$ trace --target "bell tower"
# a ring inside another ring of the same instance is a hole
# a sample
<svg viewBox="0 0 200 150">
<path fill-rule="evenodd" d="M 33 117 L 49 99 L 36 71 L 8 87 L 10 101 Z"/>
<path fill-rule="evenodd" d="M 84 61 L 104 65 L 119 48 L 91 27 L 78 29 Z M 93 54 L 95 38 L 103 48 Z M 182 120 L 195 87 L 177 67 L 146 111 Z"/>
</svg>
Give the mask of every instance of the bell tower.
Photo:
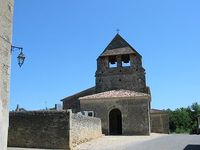
<svg viewBox="0 0 200 150">
<path fill-rule="evenodd" d="M 97 59 L 97 68 L 95 76 L 96 76 L 96 89 L 95 89 L 97 93 L 112 90 L 116 90 L 120 89 L 131 90 L 138 92 L 148 93 L 148 89 L 146 85 L 145 73 L 145 69 L 142 66 L 142 56 L 130 45 L 118 34 L 116 34 L 116 35 L 113 39 L 98 58 Z"/>
</svg>

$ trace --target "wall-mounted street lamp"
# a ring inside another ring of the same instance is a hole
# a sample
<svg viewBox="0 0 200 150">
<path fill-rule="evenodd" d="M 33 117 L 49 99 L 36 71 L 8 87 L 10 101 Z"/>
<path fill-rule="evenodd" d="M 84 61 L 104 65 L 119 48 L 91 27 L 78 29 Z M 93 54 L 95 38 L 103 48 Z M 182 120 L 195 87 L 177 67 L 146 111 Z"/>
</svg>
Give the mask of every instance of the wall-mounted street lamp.
<svg viewBox="0 0 200 150">
<path fill-rule="evenodd" d="M 23 52 L 23 48 L 22 47 L 12 46 L 11 47 L 11 54 L 15 49 L 16 51 L 16 49 L 20 51 L 20 52 L 17 58 L 18 60 L 18 65 L 21 67 L 23 65 L 25 58 L 25 56 Z"/>
</svg>

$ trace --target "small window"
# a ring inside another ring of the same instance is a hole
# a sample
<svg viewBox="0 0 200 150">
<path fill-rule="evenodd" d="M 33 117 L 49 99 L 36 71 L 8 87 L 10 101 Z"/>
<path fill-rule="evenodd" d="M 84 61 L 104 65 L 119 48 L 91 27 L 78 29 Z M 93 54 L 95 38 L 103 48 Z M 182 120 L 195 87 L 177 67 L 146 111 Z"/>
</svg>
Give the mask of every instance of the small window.
<svg viewBox="0 0 200 150">
<path fill-rule="evenodd" d="M 94 117 L 94 111 L 88 111 L 88 112 L 87 116 Z"/>
<path fill-rule="evenodd" d="M 116 56 L 110 56 L 109 59 L 109 68 L 116 68 L 117 66 L 117 61 Z"/>
<path fill-rule="evenodd" d="M 129 67 L 130 65 L 130 61 L 127 63 L 122 62 L 122 67 Z"/>
<path fill-rule="evenodd" d="M 114 64 L 110 63 L 109 64 L 109 68 L 116 68 L 117 67 L 117 63 L 115 62 Z"/>
<path fill-rule="evenodd" d="M 92 118 L 93 114 L 92 112 L 88 112 L 88 116 L 91 116 Z"/>
<path fill-rule="evenodd" d="M 122 55 L 121 59 L 122 61 L 122 67 L 129 67 L 130 65 L 130 56 L 128 55 Z"/>
</svg>

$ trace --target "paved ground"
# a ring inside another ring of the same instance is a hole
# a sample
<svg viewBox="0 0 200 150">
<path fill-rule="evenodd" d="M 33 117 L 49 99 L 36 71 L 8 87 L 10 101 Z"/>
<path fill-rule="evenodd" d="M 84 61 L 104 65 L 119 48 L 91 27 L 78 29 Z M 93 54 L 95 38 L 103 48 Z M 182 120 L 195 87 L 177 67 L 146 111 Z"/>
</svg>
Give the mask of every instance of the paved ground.
<svg viewBox="0 0 200 150">
<path fill-rule="evenodd" d="M 139 150 L 200 150 L 200 135 L 183 135 L 185 134 L 180 135 L 172 134 L 173 135 L 155 134 L 151 134 L 151 136 L 105 136 L 101 138 L 90 141 L 91 142 L 84 143 L 76 147 L 75 150 L 134 150 L 132 149 Z M 37 150 L 35 149 L 13 148 L 12 148 L 8 148 L 8 150 Z M 43 149 L 38 149 L 41 150 Z"/>
<path fill-rule="evenodd" d="M 151 136 L 103 136 L 102 138 L 93 140 L 89 142 L 87 142 L 77 146 L 76 149 L 77 150 L 113 150 L 111 149 L 117 150 L 121 150 L 125 149 L 127 145 L 135 144 L 135 143 L 148 141 L 149 140 L 157 138 L 164 136 L 164 134 L 151 134 Z"/>
<path fill-rule="evenodd" d="M 200 150 L 200 136 L 198 135 L 180 135 L 172 134 L 174 135 L 155 134 L 151 134 L 151 136 L 106 136 L 100 139 L 97 139 L 90 142 L 79 145 L 76 149 L 79 150 L 134 150 L 184 150 Z"/>
<path fill-rule="evenodd" d="M 137 150 L 200 150 L 200 136 L 198 135 L 167 135 L 169 136 L 164 136 L 159 138 L 144 142 L 133 144 L 127 145 L 125 149 L 128 150 L 132 150 L 133 148 Z"/>
</svg>

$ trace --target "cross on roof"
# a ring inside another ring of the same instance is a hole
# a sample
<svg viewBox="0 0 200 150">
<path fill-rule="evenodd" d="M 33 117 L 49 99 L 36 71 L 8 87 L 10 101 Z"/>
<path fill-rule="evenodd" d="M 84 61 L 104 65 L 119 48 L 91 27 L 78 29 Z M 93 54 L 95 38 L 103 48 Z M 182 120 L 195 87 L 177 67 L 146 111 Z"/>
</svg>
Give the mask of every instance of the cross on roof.
<svg viewBox="0 0 200 150">
<path fill-rule="evenodd" d="M 120 29 L 116 29 L 117 33 L 119 33 Z"/>
</svg>

